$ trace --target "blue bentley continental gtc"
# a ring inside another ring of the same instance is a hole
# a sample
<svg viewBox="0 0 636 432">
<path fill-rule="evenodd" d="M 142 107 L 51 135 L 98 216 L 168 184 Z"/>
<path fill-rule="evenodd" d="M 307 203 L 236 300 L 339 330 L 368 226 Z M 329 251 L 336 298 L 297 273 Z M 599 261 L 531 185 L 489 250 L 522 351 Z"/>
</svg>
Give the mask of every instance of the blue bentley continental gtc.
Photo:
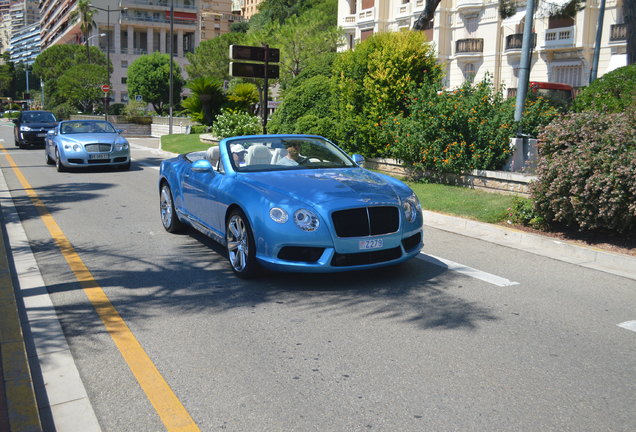
<svg viewBox="0 0 636 432">
<path fill-rule="evenodd" d="M 407 185 L 391 177 L 369 171 L 361 167 L 365 159 L 358 154 L 351 158 L 340 148 L 323 137 L 304 135 L 265 135 L 226 138 L 206 151 L 192 152 L 161 162 L 159 179 L 160 211 L 162 224 L 168 232 L 178 232 L 188 225 L 200 231 L 226 247 L 231 268 L 238 277 L 247 278 L 255 276 L 261 267 L 278 271 L 303 272 L 330 272 L 359 270 L 397 264 L 415 257 L 423 246 L 422 212 L 418 198 Z"/>
</svg>

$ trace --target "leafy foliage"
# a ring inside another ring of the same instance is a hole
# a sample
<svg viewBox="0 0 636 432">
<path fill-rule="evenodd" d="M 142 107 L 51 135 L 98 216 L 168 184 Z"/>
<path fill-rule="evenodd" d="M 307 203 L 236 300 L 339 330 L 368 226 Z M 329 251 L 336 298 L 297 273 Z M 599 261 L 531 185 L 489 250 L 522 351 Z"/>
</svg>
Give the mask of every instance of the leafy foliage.
<svg viewBox="0 0 636 432">
<path fill-rule="evenodd" d="M 246 135 L 262 134 L 262 128 L 259 118 L 244 112 L 235 112 L 226 110 L 217 116 L 212 126 L 212 134 L 219 139 L 235 136 Z"/>
<path fill-rule="evenodd" d="M 570 114 L 551 123 L 540 137 L 539 159 L 537 169 L 538 180 L 531 186 L 537 212 L 549 223 L 560 223 L 583 230 L 596 229 L 606 229 L 622 233 L 636 230 L 636 109 L 632 107 L 621 113 L 602 114 L 594 111 Z"/>
<path fill-rule="evenodd" d="M 632 106 L 636 106 L 636 64 L 619 68 L 606 74 L 594 81 L 581 92 L 575 99 L 572 108 L 573 111 L 578 112 L 589 110 L 595 110 L 601 112 L 620 112 Z"/>
<path fill-rule="evenodd" d="M 219 114 L 223 105 L 227 101 L 220 82 L 212 78 L 206 77 L 200 77 L 192 80 L 185 86 L 192 91 L 192 95 L 183 101 L 182 105 L 191 115 L 193 119 L 206 125 L 211 125 L 215 116 Z"/>
<path fill-rule="evenodd" d="M 58 89 L 60 93 L 64 95 L 67 103 L 86 113 L 92 112 L 93 105 L 100 103 L 100 100 L 103 94 L 99 86 L 107 80 L 107 71 L 101 66 L 93 64 L 80 64 L 72 67 L 59 77 L 58 84 Z"/>
<path fill-rule="evenodd" d="M 231 105 L 232 109 L 246 112 L 250 112 L 251 107 L 259 101 L 259 95 L 258 88 L 253 83 L 237 83 L 228 90 L 227 98 Z"/>
<path fill-rule="evenodd" d="M 163 113 L 165 105 L 169 104 L 170 96 L 170 55 L 156 52 L 152 54 L 141 56 L 130 65 L 128 69 L 128 77 L 127 84 L 129 94 L 141 95 L 144 101 L 153 105 L 154 110 L 158 113 Z M 176 105 L 180 100 L 180 96 L 183 85 L 183 81 L 179 65 L 173 61 L 173 101 Z"/>
<path fill-rule="evenodd" d="M 221 81 L 232 79 L 229 75 L 229 46 L 233 44 L 243 44 L 245 39 L 245 34 L 241 33 L 227 33 L 217 37 L 204 41 L 195 49 L 194 53 L 187 53 L 186 56 L 190 64 L 185 67 L 190 79 L 206 77 L 214 78 Z"/>
</svg>

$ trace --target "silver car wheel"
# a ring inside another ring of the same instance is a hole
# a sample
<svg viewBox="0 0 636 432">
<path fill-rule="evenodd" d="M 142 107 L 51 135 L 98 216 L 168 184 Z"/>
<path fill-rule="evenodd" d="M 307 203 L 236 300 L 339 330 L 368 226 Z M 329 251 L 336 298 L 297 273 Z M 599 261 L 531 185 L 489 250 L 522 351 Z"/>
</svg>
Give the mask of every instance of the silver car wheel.
<svg viewBox="0 0 636 432">
<path fill-rule="evenodd" d="M 249 257 L 250 250 L 249 245 L 249 239 L 245 223 L 241 217 L 237 213 L 230 218 L 228 223 L 227 236 L 227 244 L 229 260 L 234 270 L 239 273 L 244 271 L 247 265 L 247 261 Z"/>
<path fill-rule="evenodd" d="M 174 233 L 183 230 L 184 226 L 176 214 L 170 186 L 166 183 L 161 186 L 160 195 L 160 215 L 163 227 L 169 232 Z"/>
</svg>

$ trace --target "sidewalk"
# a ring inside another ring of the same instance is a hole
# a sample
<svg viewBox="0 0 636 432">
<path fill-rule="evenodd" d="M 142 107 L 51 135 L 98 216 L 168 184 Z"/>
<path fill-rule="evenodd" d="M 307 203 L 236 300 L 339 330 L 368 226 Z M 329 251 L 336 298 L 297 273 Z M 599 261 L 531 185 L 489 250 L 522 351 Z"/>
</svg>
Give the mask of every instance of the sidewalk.
<svg viewBox="0 0 636 432">
<path fill-rule="evenodd" d="M 2 234 L 0 241 L 0 431 L 39 432 L 42 428 L 39 412 L 28 362 L 23 333 L 20 322 L 11 268 L 7 258 L 7 251 L 5 222 L 0 211 Z M 611 253 L 597 249 L 575 245 L 548 237 L 531 234 L 501 226 L 488 224 L 428 211 L 424 211 L 425 226 L 458 234 L 517 249 L 636 280 L 636 257 Z M 171 154 L 160 150 L 160 138 L 128 138 L 133 147 L 152 149 L 156 152 Z M 81 425 L 72 431 L 82 432 Z M 70 429 L 57 431 L 70 432 Z"/>
</svg>

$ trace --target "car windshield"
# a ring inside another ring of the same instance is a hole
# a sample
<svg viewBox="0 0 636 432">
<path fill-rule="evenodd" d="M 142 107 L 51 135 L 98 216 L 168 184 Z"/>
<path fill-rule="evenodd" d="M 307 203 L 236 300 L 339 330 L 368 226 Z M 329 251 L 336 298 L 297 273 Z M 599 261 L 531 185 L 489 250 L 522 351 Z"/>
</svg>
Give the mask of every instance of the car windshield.
<svg viewBox="0 0 636 432">
<path fill-rule="evenodd" d="M 52 123 L 56 122 L 56 118 L 52 113 L 48 112 L 26 112 L 22 114 L 22 122 L 27 123 Z"/>
<path fill-rule="evenodd" d="M 272 171 L 303 169 L 340 168 L 356 166 L 354 162 L 339 148 L 325 139 L 318 137 L 288 136 L 278 137 L 267 137 L 242 138 L 226 140 L 227 152 L 232 155 L 232 164 L 234 169 L 239 172 Z"/>
<path fill-rule="evenodd" d="M 70 122 L 65 122 L 60 125 L 60 130 L 62 134 L 71 134 L 94 133 L 116 133 L 116 131 L 112 125 L 108 122 L 104 121 L 68 121 Z"/>
</svg>

